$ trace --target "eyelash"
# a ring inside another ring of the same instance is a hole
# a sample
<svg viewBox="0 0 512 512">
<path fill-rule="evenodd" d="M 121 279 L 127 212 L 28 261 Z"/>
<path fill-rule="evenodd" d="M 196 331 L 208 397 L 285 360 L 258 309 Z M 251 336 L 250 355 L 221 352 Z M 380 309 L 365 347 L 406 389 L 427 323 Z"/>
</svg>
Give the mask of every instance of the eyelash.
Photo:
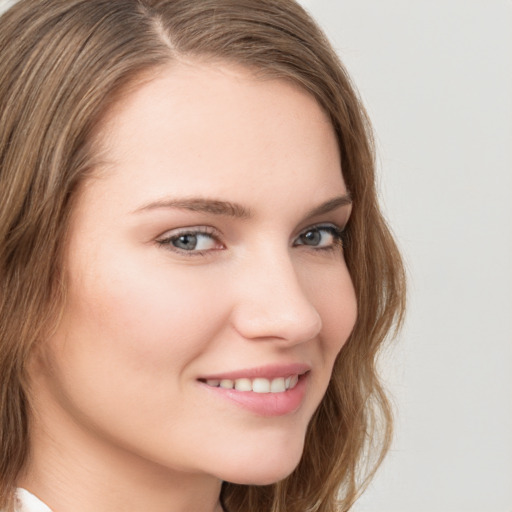
<svg viewBox="0 0 512 512">
<path fill-rule="evenodd" d="M 220 249 L 192 250 L 185 250 L 174 246 L 173 243 L 183 236 L 204 236 L 209 237 L 219 243 L 220 243 L 216 230 L 208 227 L 198 227 L 196 228 L 188 228 L 177 231 L 166 237 L 157 240 L 157 243 L 164 248 L 173 252 L 190 257 L 204 256 L 211 252 Z M 294 247 L 301 246 L 309 248 L 315 251 L 334 251 L 346 247 L 346 233 L 344 229 L 334 224 L 320 224 L 308 227 L 297 236 L 297 240 L 309 233 L 314 232 L 328 232 L 333 238 L 333 243 L 324 247 L 311 246 L 304 243 L 294 243 Z"/>
</svg>

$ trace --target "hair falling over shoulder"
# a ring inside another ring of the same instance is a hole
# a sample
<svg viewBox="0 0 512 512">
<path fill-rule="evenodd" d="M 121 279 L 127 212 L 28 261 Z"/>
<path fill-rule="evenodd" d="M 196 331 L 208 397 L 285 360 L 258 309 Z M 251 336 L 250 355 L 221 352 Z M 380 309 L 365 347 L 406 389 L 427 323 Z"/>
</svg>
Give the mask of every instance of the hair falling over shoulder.
<svg viewBox="0 0 512 512">
<path fill-rule="evenodd" d="M 405 281 L 402 260 L 378 206 L 371 128 L 363 107 L 346 71 L 320 29 L 300 5 L 291 0 L 205 0 L 198 2 L 179 0 L 21 0 L 0 18 L 0 509 L 12 507 L 15 485 L 30 452 L 28 432 L 30 388 L 26 376 L 26 363 L 34 347 L 56 326 L 65 297 L 65 277 L 62 271 L 62 252 L 76 193 L 94 165 L 93 145 L 95 133 L 106 112 L 128 91 L 157 68 L 183 56 L 232 62 L 252 68 L 263 78 L 280 78 L 292 81 L 313 95 L 329 116 L 338 138 L 344 179 L 353 199 L 353 212 L 347 228 L 349 242 L 344 253 L 357 295 L 358 317 L 354 330 L 338 357 L 328 390 L 309 426 L 303 458 L 294 472 L 284 480 L 269 486 L 244 486 L 225 482 L 221 493 L 224 506 L 230 512 L 347 512 L 375 472 L 390 445 L 392 413 L 376 372 L 376 357 L 389 332 L 401 324 L 405 303 Z"/>
</svg>

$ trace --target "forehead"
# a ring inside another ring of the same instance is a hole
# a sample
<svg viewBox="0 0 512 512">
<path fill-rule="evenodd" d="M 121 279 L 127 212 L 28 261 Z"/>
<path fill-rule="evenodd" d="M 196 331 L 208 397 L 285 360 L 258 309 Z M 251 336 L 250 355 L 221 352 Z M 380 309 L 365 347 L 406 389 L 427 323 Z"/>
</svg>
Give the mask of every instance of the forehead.
<svg viewBox="0 0 512 512">
<path fill-rule="evenodd" d="M 267 182 L 272 189 L 280 188 L 284 195 L 290 188 L 290 183 L 301 184 L 313 195 L 324 196 L 332 186 L 343 192 L 344 186 L 340 167 L 337 141 L 330 121 L 313 96 L 290 81 L 279 79 L 262 79 L 246 68 L 224 63 L 203 63 L 176 61 L 158 72 L 134 91 L 123 98 L 109 114 L 99 134 L 105 171 L 108 176 L 118 179 L 118 186 L 131 185 L 135 182 L 150 195 L 167 191 L 174 194 L 187 194 L 192 185 L 195 194 L 209 195 L 213 186 L 220 195 L 225 191 L 233 192 L 233 183 L 240 183 L 239 194 L 243 195 L 243 189 L 254 192 L 268 193 L 262 185 Z"/>
</svg>

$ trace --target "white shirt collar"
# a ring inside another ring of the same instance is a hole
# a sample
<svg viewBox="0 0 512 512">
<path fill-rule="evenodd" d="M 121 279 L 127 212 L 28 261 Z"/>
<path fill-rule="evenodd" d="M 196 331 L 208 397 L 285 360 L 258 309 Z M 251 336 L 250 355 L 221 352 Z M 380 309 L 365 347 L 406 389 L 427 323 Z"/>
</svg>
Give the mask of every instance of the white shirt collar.
<svg viewBox="0 0 512 512">
<path fill-rule="evenodd" d="M 16 512 L 52 512 L 51 509 L 35 496 L 25 489 L 19 487 L 16 492 L 17 504 Z"/>
</svg>

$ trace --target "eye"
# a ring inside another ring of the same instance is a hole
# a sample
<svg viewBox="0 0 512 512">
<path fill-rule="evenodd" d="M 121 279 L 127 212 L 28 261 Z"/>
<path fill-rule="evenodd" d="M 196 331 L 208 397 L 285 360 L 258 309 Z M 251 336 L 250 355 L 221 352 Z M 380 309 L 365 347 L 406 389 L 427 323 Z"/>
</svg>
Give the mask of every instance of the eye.
<svg viewBox="0 0 512 512">
<path fill-rule="evenodd" d="M 223 245 L 218 241 L 213 232 L 209 232 L 205 227 L 200 229 L 190 229 L 174 232 L 166 233 L 165 237 L 157 241 L 160 245 L 166 247 L 167 249 L 182 253 L 200 254 L 211 250 L 222 249 Z"/>
<path fill-rule="evenodd" d="M 344 233 L 342 229 L 335 225 L 321 225 L 319 226 L 315 226 L 308 228 L 299 235 L 294 244 L 296 246 L 303 245 L 318 249 L 332 249 L 344 246 L 343 245 Z"/>
</svg>

